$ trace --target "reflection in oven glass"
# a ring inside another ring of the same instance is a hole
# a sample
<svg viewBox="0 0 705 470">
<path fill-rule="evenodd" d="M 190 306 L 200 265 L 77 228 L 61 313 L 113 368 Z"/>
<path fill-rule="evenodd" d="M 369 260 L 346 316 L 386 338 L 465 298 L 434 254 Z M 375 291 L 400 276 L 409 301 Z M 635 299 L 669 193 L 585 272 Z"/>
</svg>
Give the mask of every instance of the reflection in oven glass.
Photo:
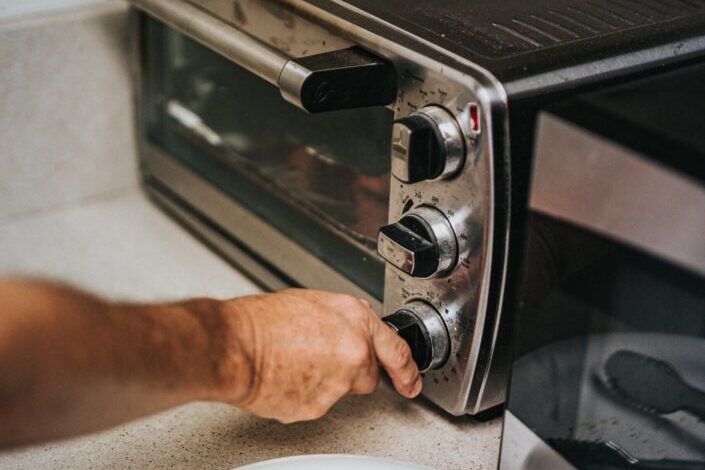
<svg viewBox="0 0 705 470">
<path fill-rule="evenodd" d="M 679 269 L 612 241 L 550 218 L 535 214 L 531 218 L 527 271 L 522 297 L 523 309 L 520 320 L 521 336 L 517 338 L 518 358 L 514 363 L 508 408 L 545 441 L 574 465 L 582 469 L 661 468 L 704 469 L 705 462 L 705 283 L 699 276 Z"/>
<path fill-rule="evenodd" d="M 389 202 L 391 135 L 394 112 L 382 106 L 314 114 L 305 113 L 282 98 L 279 89 L 222 56 L 159 22 L 145 18 L 144 64 L 141 92 L 147 161 L 152 153 L 177 161 L 177 167 L 206 183 L 228 201 L 218 210 L 227 217 L 232 203 L 261 221 L 267 227 L 302 249 L 296 263 L 282 262 L 272 253 L 279 248 L 236 234 L 233 241 L 271 268 L 293 285 L 304 283 L 309 287 L 332 287 L 328 281 L 301 270 L 297 263 L 323 263 L 352 283 L 375 298 L 381 299 L 384 287 L 384 263 L 375 251 L 377 229 L 386 224 Z M 162 173 L 146 174 L 151 183 L 177 197 L 179 203 L 199 212 L 200 201 L 191 188 L 181 188 L 172 194 L 171 190 L 184 182 L 161 182 Z M 234 236 L 233 229 L 245 235 L 251 227 L 239 224 L 239 220 L 219 220 L 211 213 L 206 221 Z"/>
<path fill-rule="evenodd" d="M 389 147 L 392 112 L 384 108 L 375 108 L 310 115 L 283 101 L 277 89 L 246 71 L 212 54 L 204 58 L 203 50 L 191 48 L 191 43 L 177 40 L 171 58 L 172 73 L 170 86 L 163 90 L 162 105 L 181 135 L 195 142 L 213 147 L 216 154 L 234 168 L 237 172 L 261 183 L 266 190 L 279 192 L 283 198 L 296 203 L 298 208 L 311 212 L 369 247 L 374 247 L 377 231 L 387 221 L 389 185 Z"/>
</svg>

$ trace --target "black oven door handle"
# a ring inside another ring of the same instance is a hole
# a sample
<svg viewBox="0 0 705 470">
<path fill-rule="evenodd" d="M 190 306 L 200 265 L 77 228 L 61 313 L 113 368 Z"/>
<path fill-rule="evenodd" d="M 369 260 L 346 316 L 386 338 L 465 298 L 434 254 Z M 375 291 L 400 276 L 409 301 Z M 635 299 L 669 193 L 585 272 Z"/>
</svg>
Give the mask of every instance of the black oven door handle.
<svg viewBox="0 0 705 470">
<path fill-rule="evenodd" d="M 313 113 L 374 106 L 387 106 L 395 100 L 397 91 L 397 80 L 394 65 L 358 47 L 353 47 L 295 59 L 245 33 L 185 0 L 130 0 L 134 6 L 219 53 L 240 66 L 279 88 L 284 98 L 305 111 Z"/>
<path fill-rule="evenodd" d="M 288 101 L 311 113 L 374 106 L 385 106 L 394 102 L 397 92 L 397 83 L 395 69 L 391 63 L 372 54 L 359 47 L 355 46 L 350 48 L 304 57 L 289 61 L 281 72 L 278 84 L 283 97 Z"/>
</svg>

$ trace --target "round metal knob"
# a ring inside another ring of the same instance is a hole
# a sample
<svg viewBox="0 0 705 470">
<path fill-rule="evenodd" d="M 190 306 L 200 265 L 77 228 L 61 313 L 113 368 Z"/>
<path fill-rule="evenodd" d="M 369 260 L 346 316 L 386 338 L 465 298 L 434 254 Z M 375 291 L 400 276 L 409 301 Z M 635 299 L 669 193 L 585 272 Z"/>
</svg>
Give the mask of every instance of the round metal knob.
<svg viewBox="0 0 705 470">
<path fill-rule="evenodd" d="M 390 326 L 409 344 L 413 358 L 421 372 L 442 367 L 447 360 L 450 348 L 450 338 L 443 319 L 434 307 L 423 301 L 416 300 L 410 302 L 382 320 Z"/>
<path fill-rule="evenodd" d="M 378 252 L 385 260 L 397 268 L 414 277 L 426 278 L 437 277 L 448 273 L 455 265 L 457 261 L 458 245 L 454 230 L 445 216 L 437 209 L 427 206 L 420 206 L 407 213 L 396 223 L 381 228 L 378 235 Z"/>
<path fill-rule="evenodd" d="M 409 116 L 396 120 L 392 132 L 392 174 L 399 180 L 406 183 L 412 183 L 439 178 L 448 178 L 454 175 L 461 169 L 465 159 L 465 140 L 461 128 L 452 114 L 440 106 L 432 105 L 423 108 Z"/>
</svg>

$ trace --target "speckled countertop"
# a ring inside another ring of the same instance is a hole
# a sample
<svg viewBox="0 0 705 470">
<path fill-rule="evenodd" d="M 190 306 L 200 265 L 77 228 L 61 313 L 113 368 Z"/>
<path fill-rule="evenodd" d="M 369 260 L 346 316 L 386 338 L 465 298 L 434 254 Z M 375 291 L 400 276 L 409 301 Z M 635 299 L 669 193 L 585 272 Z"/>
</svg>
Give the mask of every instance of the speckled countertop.
<svg viewBox="0 0 705 470">
<path fill-rule="evenodd" d="M 350 397 L 337 404 L 328 416 L 318 421 L 287 426 L 254 417 L 229 406 L 206 403 L 196 403 L 106 432 L 70 441 L 0 454 L 0 469 L 37 468 L 226 468 L 282 456 L 316 453 L 350 453 L 389 457 L 423 464 L 440 469 L 490 469 L 496 467 L 500 433 L 500 421 L 479 422 L 469 418 L 451 418 L 422 400 L 406 401 L 383 384 L 375 395 L 367 397 Z M 257 288 L 239 273 L 209 251 L 152 205 L 136 187 L 94 197 L 63 207 L 15 217 L 0 223 L 0 271 L 61 278 L 111 297 L 149 300 L 204 295 L 227 297 L 255 292 Z"/>
<path fill-rule="evenodd" d="M 80 468 L 163 469 L 226 468 L 282 456 L 324 453 L 351 453 L 390 457 L 400 460 L 416 462 L 440 469 L 495 469 L 498 444 L 498 423 L 475 423 L 467 419 L 450 421 L 415 403 L 406 403 L 398 398 L 385 386 L 371 398 L 351 397 L 338 404 L 328 416 L 318 421 L 285 426 L 253 417 L 226 406 L 197 403 L 109 432 L 61 444 L 34 448 L 0 456 L 0 468 Z"/>
<path fill-rule="evenodd" d="M 193 296 L 233 297 L 258 291 L 256 286 L 189 235 L 148 201 L 138 187 L 127 54 L 126 11 L 124 2 L 114 1 L 64 14 L 0 22 L 0 63 L 0 96 L 4 97 L 0 123 L 0 244 L 0 274 L 17 274 L 57 278 L 112 298 L 140 301 L 171 300 Z M 421 399 L 407 402 L 384 385 L 372 397 L 350 397 L 337 404 L 329 415 L 319 421 L 286 426 L 252 416 L 225 405 L 196 403 L 98 434 L 59 443 L 0 453 L 0 469 L 47 468 L 227 468 L 282 456 L 317 453 L 350 453 L 389 457 L 442 469 L 495 469 L 498 458 L 501 420 L 485 422 L 447 416 Z"/>
<path fill-rule="evenodd" d="M 385 386 L 371 397 L 351 397 L 338 404 L 328 416 L 318 421 L 285 426 L 251 416 L 230 407 L 214 404 L 196 403 L 108 432 L 68 442 L 0 455 L 0 469 L 59 468 L 183 469 L 206 468 L 222 469 L 282 456 L 325 453 L 349 453 L 381 456 L 428 465 L 440 469 L 495 469 L 499 442 L 498 423 L 478 423 L 468 419 L 448 420 L 422 405 L 403 401 Z"/>
</svg>

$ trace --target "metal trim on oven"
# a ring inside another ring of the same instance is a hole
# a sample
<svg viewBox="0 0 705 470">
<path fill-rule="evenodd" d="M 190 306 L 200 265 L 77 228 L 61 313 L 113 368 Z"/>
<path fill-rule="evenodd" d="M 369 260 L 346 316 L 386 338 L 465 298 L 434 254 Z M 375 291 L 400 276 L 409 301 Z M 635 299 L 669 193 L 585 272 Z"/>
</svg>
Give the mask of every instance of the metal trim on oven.
<svg viewBox="0 0 705 470">
<path fill-rule="evenodd" d="M 297 62 L 298 58 L 291 56 L 292 52 L 287 45 L 275 44 L 251 35 L 218 16 L 213 9 L 220 11 L 224 5 L 203 0 L 196 2 L 188 0 L 130 0 L 135 7 L 191 38 L 280 89 L 281 94 L 284 99 L 304 111 L 311 112 L 331 111 L 340 106 L 357 107 L 355 103 L 325 103 L 319 99 L 303 99 L 308 78 L 315 74 L 305 66 Z M 344 96 L 353 93 L 354 86 L 323 80 L 325 84 Z M 381 105 L 388 105 L 395 92 L 391 88 L 388 93 L 376 97 Z M 347 64 L 345 60 L 335 64 Z M 306 50 L 307 54 L 315 54 Z"/>
<path fill-rule="evenodd" d="M 251 253 L 208 221 L 201 217 L 185 203 L 178 202 L 176 198 L 166 189 L 162 188 L 158 183 L 152 183 L 146 186 L 146 190 L 156 203 L 188 229 L 206 243 L 219 254 L 245 272 L 262 287 L 274 291 L 289 288 L 296 284 L 267 265 L 256 255 Z"/>
<path fill-rule="evenodd" d="M 705 188 L 686 176 L 681 175 L 605 138 L 589 132 L 552 115 L 544 114 L 540 119 L 534 166 L 534 176 L 529 204 L 531 208 L 549 215 L 596 231 L 676 263 L 701 274 L 705 273 Z"/>
<path fill-rule="evenodd" d="M 193 38 L 263 79 L 272 84 L 278 86 L 280 75 L 290 58 L 285 55 L 206 12 L 183 0 L 130 0 L 134 5 L 179 31 Z"/>
</svg>

